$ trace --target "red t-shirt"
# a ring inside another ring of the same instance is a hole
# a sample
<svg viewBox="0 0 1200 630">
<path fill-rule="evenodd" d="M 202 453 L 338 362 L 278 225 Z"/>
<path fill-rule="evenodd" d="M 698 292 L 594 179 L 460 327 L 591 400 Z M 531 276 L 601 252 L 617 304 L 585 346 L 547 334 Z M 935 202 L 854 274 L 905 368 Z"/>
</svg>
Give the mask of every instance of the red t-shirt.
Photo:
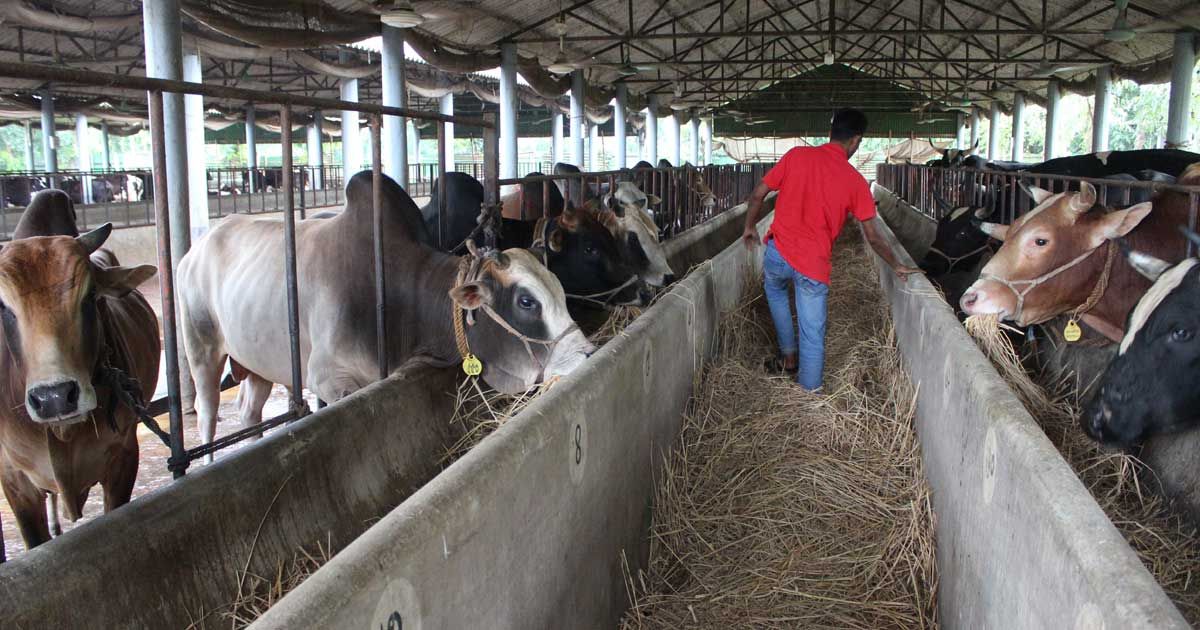
<svg viewBox="0 0 1200 630">
<path fill-rule="evenodd" d="M 780 253 L 793 269 L 805 276 L 828 285 L 830 280 L 832 246 L 843 226 L 848 213 L 863 221 L 876 217 L 874 200 L 866 180 L 849 162 L 844 148 L 836 144 L 828 143 L 818 147 L 797 147 L 790 149 L 762 180 L 770 189 L 778 191 L 773 222 L 765 238 L 764 244 L 773 238 Z"/>
</svg>

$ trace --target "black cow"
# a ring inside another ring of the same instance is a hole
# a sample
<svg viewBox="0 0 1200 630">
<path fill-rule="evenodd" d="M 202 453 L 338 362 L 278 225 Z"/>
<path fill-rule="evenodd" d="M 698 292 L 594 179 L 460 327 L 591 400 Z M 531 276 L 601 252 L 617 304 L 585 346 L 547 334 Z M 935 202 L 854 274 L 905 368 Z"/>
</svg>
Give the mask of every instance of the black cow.
<svg viewBox="0 0 1200 630">
<path fill-rule="evenodd" d="M 6 177 L 0 178 L 0 183 L 3 187 L 4 203 L 9 206 L 22 207 L 28 206 L 34 194 L 39 191 L 47 188 L 45 181 L 38 177 L 18 176 Z"/>
<path fill-rule="evenodd" d="M 1200 362 L 1200 260 L 1190 258 L 1174 265 L 1145 254 L 1129 251 L 1127 255 L 1131 265 L 1154 283 L 1131 312 L 1117 355 L 1100 381 L 1081 418 L 1082 428 L 1092 438 L 1106 444 L 1130 445 L 1156 434 L 1180 431 L 1200 425 L 1200 388 L 1196 384 Z M 1190 241 L 1200 246 L 1200 236 L 1185 230 Z"/>
</svg>

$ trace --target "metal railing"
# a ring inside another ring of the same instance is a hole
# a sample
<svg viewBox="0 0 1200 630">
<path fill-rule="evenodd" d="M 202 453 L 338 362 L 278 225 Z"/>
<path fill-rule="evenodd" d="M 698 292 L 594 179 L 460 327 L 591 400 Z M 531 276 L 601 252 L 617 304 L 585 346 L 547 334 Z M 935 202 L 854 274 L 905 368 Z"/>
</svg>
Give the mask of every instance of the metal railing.
<svg viewBox="0 0 1200 630">
<path fill-rule="evenodd" d="M 989 220 L 1007 224 L 1031 209 L 1032 201 L 1020 187 L 1033 186 L 1056 193 L 1079 189 L 1079 182 L 1088 182 L 1096 188 L 1098 204 L 1110 207 L 1126 207 L 1148 199 L 1156 192 L 1174 191 L 1189 195 L 1188 227 L 1195 232 L 1200 204 L 1200 186 L 1185 186 L 1160 182 L 1094 178 L 1041 174 L 1019 171 L 1001 171 L 905 164 L 880 164 L 877 168 L 877 182 L 932 220 L 939 221 L 946 215 L 946 209 L 936 201 L 940 198 L 951 207 L 989 208 L 992 212 Z M 1195 245 L 1187 241 L 1187 256 L 1195 255 Z"/>
</svg>

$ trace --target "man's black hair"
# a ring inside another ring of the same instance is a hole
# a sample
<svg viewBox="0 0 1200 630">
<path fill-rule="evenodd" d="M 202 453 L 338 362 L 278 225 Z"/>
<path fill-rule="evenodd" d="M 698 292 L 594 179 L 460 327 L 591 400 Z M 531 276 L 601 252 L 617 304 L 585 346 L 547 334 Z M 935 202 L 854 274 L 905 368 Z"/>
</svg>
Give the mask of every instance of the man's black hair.
<svg viewBox="0 0 1200 630">
<path fill-rule="evenodd" d="M 845 108 L 836 111 L 833 116 L 831 125 L 830 140 L 839 142 L 846 141 L 856 136 L 864 136 L 867 128 L 867 117 L 862 111 L 850 108 Z"/>
</svg>

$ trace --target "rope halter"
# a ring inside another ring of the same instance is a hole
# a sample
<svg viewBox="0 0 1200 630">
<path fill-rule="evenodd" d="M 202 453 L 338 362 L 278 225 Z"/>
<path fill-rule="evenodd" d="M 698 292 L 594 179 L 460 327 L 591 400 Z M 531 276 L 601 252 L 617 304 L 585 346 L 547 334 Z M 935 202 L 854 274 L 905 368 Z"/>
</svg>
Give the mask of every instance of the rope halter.
<svg viewBox="0 0 1200 630">
<path fill-rule="evenodd" d="M 990 243 L 985 242 L 982 246 L 965 254 L 956 257 L 952 257 L 935 247 L 931 246 L 926 253 L 933 253 L 942 257 L 949 264 L 946 273 L 953 272 L 954 268 L 958 263 L 975 255 L 981 253 L 990 249 Z"/>
<path fill-rule="evenodd" d="M 640 276 L 634 273 L 621 284 L 611 289 L 595 293 L 585 295 L 565 293 L 565 298 L 588 303 L 606 309 L 611 309 L 613 300 L 624 290 L 640 280 Z M 550 268 L 549 260 L 550 240 L 549 233 L 558 220 L 542 217 L 536 222 L 534 230 L 534 238 L 530 248 L 541 248 L 543 265 L 548 269 Z"/>
<path fill-rule="evenodd" d="M 1013 321 L 1020 323 L 1026 296 L 1036 287 L 1045 283 L 1064 272 L 1080 264 L 1104 245 L 1100 245 L 1085 252 L 1074 259 L 1036 278 L 1028 280 L 1010 280 L 989 274 L 980 274 L 979 278 L 996 282 L 1011 290 L 1017 299 L 1015 310 L 1011 317 Z M 1103 296 L 1107 289 L 1117 249 L 1116 241 L 1108 240 L 1104 267 L 1089 297 L 1072 311 L 1072 320 L 1092 310 Z M 1024 285 L 1023 290 L 1017 287 Z"/>
</svg>

